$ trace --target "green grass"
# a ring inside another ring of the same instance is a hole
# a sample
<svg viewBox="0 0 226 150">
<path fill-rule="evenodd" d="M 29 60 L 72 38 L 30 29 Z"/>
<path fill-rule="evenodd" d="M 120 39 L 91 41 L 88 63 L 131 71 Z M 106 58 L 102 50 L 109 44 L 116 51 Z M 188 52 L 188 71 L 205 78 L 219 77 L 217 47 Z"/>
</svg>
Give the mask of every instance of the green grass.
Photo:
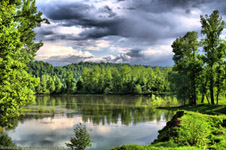
<svg viewBox="0 0 226 150">
<path fill-rule="evenodd" d="M 226 149 L 226 115 L 218 115 L 220 116 L 203 114 L 195 112 L 184 111 L 180 111 L 174 116 L 170 122 L 168 122 L 166 127 L 159 131 L 158 139 L 153 142 L 153 144 L 141 146 L 142 145 L 125 145 L 113 148 L 110 150 L 168 150 L 192 150 L 205 149 L 222 150 Z"/>
<path fill-rule="evenodd" d="M 159 145 L 161 146 L 147 145 L 142 146 L 140 145 L 125 145 L 117 147 L 110 149 L 111 150 L 199 150 L 199 148 L 195 147 L 189 147 L 187 146 L 179 147 L 173 146 L 175 147 L 167 147 L 163 146 Z"/>
<path fill-rule="evenodd" d="M 163 109 L 177 111 L 182 110 L 189 111 L 198 112 L 204 114 L 215 115 L 226 114 L 226 105 L 216 105 L 204 104 L 200 104 L 196 106 L 187 106 L 171 107 L 158 107 L 158 109 Z"/>
</svg>

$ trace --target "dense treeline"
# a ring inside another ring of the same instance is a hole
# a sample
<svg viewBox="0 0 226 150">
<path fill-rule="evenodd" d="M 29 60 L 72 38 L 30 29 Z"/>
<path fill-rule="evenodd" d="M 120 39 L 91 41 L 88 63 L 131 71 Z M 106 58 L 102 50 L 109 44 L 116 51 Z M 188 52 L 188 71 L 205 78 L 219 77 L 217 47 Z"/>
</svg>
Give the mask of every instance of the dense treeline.
<svg viewBox="0 0 226 150">
<path fill-rule="evenodd" d="M 205 37 L 198 42 L 198 33 L 193 31 L 194 32 L 188 32 L 185 36 L 178 38 L 173 42 L 172 46 L 174 54 L 173 59 L 175 63 L 173 70 L 177 72 L 171 75 L 172 83 L 174 86 L 177 93 L 178 97 L 184 101 L 184 103 L 188 103 L 191 105 L 196 105 L 198 97 L 198 95 L 202 95 L 201 98 L 201 102 L 203 102 L 205 97 L 209 103 L 213 104 L 218 103 L 219 97 L 220 94 L 224 94 L 226 87 L 225 78 L 226 80 L 226 60 L 225 62 L 226 54 L 226 41 L 221 38 L 221 34 L 226 24 L 219 15 L 219 12 L 216 10 L 210 15 L 201 16 L 201 23 L 202 27 L 201 32 Z"/>
<path fill-rule="evenodd" d="M 138 65 L 133 66 L 126 64 L 102 63 L 83 62 L 60 67 L 58 66 L 55 67 L 50 64 L 40 61 L 36 61 L 28 63 L 28 72 L 36 77 L 38 85 L 35 89 L 36 93 L 41 94 L 66 93 L 95 93 L 102 94 L 100 93 L 111 94 L 131 94 L 154 93 L 161 93 L 169 91 L 168 72 L 172 70 L 170 67 L 154 67 Z"/>
<path fill-rule="evenodd" d="M 169 88 L 169 84 L 167 80 L 167 72 L 170 71 L 170 68 L 166 68 L 161 72 L 158 66 L 153 69 L 151 67 L 137 66 L 133 66 L 123 65 L 118 69 L 114 67 L 103 67 L 95 66 L 92 68 L 84 68 L 83 72 L 78 82 L 77 83 L 77 89 L 78 91 L 82 91 L 90 93 L 120 93 L 126 94 L 133 93 L 137 94 L 146 93 L 151 93 L 155 92 L 160 93 L 166 92 Z"/>
</svg>

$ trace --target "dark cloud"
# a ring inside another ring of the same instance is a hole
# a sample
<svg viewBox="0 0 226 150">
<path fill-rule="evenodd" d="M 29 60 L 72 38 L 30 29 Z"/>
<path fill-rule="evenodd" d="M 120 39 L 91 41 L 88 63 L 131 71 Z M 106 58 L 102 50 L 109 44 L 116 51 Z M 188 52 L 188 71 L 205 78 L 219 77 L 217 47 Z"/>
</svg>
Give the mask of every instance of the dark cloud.
<svg viewBox="0 0 226 150">
<path fill-rule="evenodd" d="M 66 26 L 79 25 L 83 26 L 84 27 L 106 27 L 112 24 L 115 20 L 114 18 L 116 15 L 109 6 L 106 6 L 102 8 L 98 9 L 94 7 L 94 6 L 76 2 L 70 3 L 65 2 L 65 3 L 60 2 L 58 3 L 51 3 L 48 5 L 43 5 L 42 4 L 41 9 L 44 13 L 51 21 L 59 23 Z"/>
<path fill-rule="evenodd" d="M 103 12 L 108 14 L 108 18 L 109 16 L 110 18 L 116 16 L 116 13 L 114 12 L 113 11 L 109 6 L 106 6 L 102 8 L 102 12 Z M 100 17 L 102 17 L 101 15 Z"/>
<path fill-rule="evenodd" d="M 143 51 L 140 49 L 133 49 L 126 54 L 131 57 L 135 57 L 140 58 L 138 57 L 143 57 L 143 54 L 141 52 Z"/>
<path fill-rule="evenodd" d="M 146 65 L 150 65 L 154 66 L 155 65 L 166 66 L 173 65 L 172 56 L 172 54 L 160 54 L 162 53 L 157 54 L 153 54 L 147 55 L 143 53 L 143 50 L 139 49 L 132 49 L 132 50 L 126 53 L 122 54 L 122 53 L 118 55 L 114 58 L 112 59 L 111 57 L 107 57 L 103 58 L 108 62 L 119 63 L 128 63 L 133 65 L 137 64 Z"/>
<path fill-rule="evenodd" d="M 48 28 L 40 28 L 35 31 L 38 32 L 39 35 L 43 35 L 43 36 L 47 35 L 51 35 L 55 33 L 54 32 L 51 28 L 47 27 Z"/>
<path fill-rule="evenodd" d="M 168 42 L 168 41 L 184 35 L 188 31 L 200 31 L 199 18 L 201 14 L 194 15 L 194 11 L 197 13 L 209 14 L 216 9 L 220 10 L 221 14 L 226 14 L 226 3 L 221 0 L 143 0 L 115 0 L 113 4 L 118 4 L 118 6 L 108 5 L 102 5 L 97 7 L 96 3 L 100 3 L 102 1 L 94 1 L 74 2 L 70 1 L 60 2 L 51 2 L 40 4 L 39 8 L 50 21 L 56 25 L 48 28 L 44 27 L 37 30 L 38 38 L 47 41 L 47 40 L 52 42 L 62 40 L 70 43 L 72 47 L 80 47 L 93 46 L 91 41 L 94 41 L 98 39 L 108 39 L 114 46 L 124 48 L 126 47 L 131 50 L 126 53 L 120 53 L 113 59 L 110 57 L 104 57 L 105 61 L 117 62 L 121 61 L 122 62 L 134 64 L 155 64 L 164 65 L 168 63 L 172 65 L 172 54 L 163 54 L 157 53 L 150 56 L 146 56 L 143 54 L 143 50 L 163 42 L 162 43 L 172 44 Z M 48 60 L 48 62 L 61 64 L 65 64 L 82 61 L 86 59 L 80 56 L 68 56 L 68 58 L 53 57 Z M 83 29 L 81 33 L 77 34 L 60 33 L 54 30 L 58 26 L 75 26 Z M 120 42 L 118 39 L 126 39 Z M 134 49 L 135 47 L 139 47 L 139 49 Z M 107 50 L 105 55 L 108 55 Z"/>
<path fill-rule="evenodd" d="M 111 28 L 99 28 L 93 27 L 95 28 L 91 28 L 86 30 L 80 34 L 79 33 L 79 38 L 76 39 L 78 40 L 93 39 L 101 38 L 107 36 L 109 36 L 118 35 L 116 31 L 115 33 L 115 31 L 110 29 Z"/>
<path fill-rule="evenodd" d="M 81 3 L 54 3 L 49 5 L 44 5 L 42 8 L 45 15 L 52 21 L 65 26 L 80 26 L 85 29 L 78 37 L 71 37 L 71 35 L 55 35 L 49 38 L 52 40 L 57 39 L 76 40 L 95 39 L 110 36 L 116 36 L 130 38 L 134 38 L 140 40 L 151 41 L 155 41 L 160 39 L 164 39 L 178 36 L 181 32 L 185 33 L 177 29 L 177 25 L 179 22 L 170 16 L 162 14 L 155 16 L 155 14 L 145 14 L 139 11 L 119 16 L 108 6 L 103 7 L 98 9 L 93 6 L 91 6 Z"/>
<path fill-rule="evenodd" d="M 175 8 L 181 8 L 185 10 L 194 8 L 199 6 L 203 4 L 211 2 L 211 0 L 149 0 L 151 1 L 145 0 L 138 0 L 140 1 L 134 0 L 130 0 L 132 1 L 125 1 L 127 2 L 126 4 L 134 8 L 144 11 L 158 13 L 168 12 Z"/>
<path fill-rule="evenodd" d="M 41 9 L 48 18 L 53 22 L 66 26 L 79 26 L 85 29 L 83 32 L 76 37 L 71 37 L 71 35 L 54 35 L 51 40 L 57 39 L 76 40 L 95 39 L 110 36 L 117 36 L 129 38 L 136 38 L 134 39 L 149 41 L 149 42 L 154 41 L 170 38 L 175 38 L 182 35 L 187 32 L 187 28 L 179 27 L 184 21 L 179 19 L 180 15 L 189 17 L 192 9 L 197 8 L 201 9 L 202 7 L 207 6 L 214 4 L 212 7 L 218 6 L 214 1 L 208 0 L 142 0 L 136 1 L 138 0 L 122 1 L 119 2 L 124 4 L 121 6 L 130 10 L 121 15 L 117 14 L 110 6 L 105 6 L 98 8 L 91 4 L 90 5 L 80 2 L 70 2 L 48 3 L 44 5 L 41 5 Z M 175 9 L 179 9 L 184 10 L 176 14 L 171 11 Z M 51 34 L 51 32 L 45 31 L 47 33 Z M 197 31 L 199 29 L 193 29 Z M 46 34 L 41 32 L 40 34 Z"/>
<path fill-rule="evenodd" d="M 54 65 L 54 66 L 58 66 L 67 65 L 73 63 L 78 63 L 84 61 L 85 59 L 92 58 L 92 56 L 88 57 L 83 56 L 69 55 L 67 56 L 56 56 L 48 57 L 50 58 L 43 60 L 45 61 Z"/>
</svg>

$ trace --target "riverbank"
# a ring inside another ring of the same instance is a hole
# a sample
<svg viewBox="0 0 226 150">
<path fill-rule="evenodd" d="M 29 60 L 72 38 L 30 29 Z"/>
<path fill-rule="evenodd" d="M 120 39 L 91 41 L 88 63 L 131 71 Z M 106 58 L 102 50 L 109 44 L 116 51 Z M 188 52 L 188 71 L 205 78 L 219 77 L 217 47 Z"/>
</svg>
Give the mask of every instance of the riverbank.
<svg viewBox="0 0 226 150">
<path fill-rule="evenodd" d="M 178 111 L 162 130 L 159 131 L 158 137 L 152 144 L 143 146 L 139 145 L 125 145 L 118 147 L 113 148 L 110 150 L 140 150 L 175 149 L 205 149 L 214 149 L 218 150 L 222 149 L 226 149 L 226 105 L 211 105 L 203 104 L 196 106 L 190 107 L 192 106 L 170 107 L 160 107 L 157 109 L 162 109 Z"/>
<path fill-rule="evenodd" d="M 216 105 L 204 104 L 200 104 L 196 106 L 187 106 L 171 107 L 157 107 L 157 109 L 162 109 L 166 110 L 179 111 L 183 110 L 186 111 L 198 112 L 204 114 L 214 115 L 218 115 L 225 114 L 226 116 L 226 105 Z"/>
</svg>

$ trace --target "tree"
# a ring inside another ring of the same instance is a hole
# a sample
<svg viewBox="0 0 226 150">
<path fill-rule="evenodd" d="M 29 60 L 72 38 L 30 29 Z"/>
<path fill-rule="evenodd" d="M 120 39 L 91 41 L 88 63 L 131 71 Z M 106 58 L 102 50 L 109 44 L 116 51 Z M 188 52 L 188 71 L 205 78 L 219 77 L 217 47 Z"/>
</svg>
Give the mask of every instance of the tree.
<svg viewBox="0 0 226 150">
<path fill-rule="evenodd" d="M 66 84 L 66 91 L 69 93 L 73 92 L 73 91 L 75 88 L 75 81 L 73 75 L 73 73 L 72 72 L 68 72 L 66 76 L 66 80 L 65 78 Z"/>
<path fill-rule="evenodd" d="M 188 91 L 187 99 L 189 99 L 189 103 L 192 105 L 196 105 L 197 96 L 198 82 L 199 76 L 202 70 L 202 64 L 200 60 L 198 58 L 198 44 L 199 44 L 197 40 L 198 36 L 197 32 L 188 32 L 184 37 L 178 38 L 173 42 L 172 46 L 174 54 L 173 59 L 175 63 L 174 67 L 173 69 L 182 75 L 183 75 L 188 79 L 189 89 L 187 89 Z"/>
<path fill-rule="evenodd" d="M 55 91 L 56 93 L 60 93 L 61 91 L 61 89 L 63 85 L 61 82 L 61 81 L 56 75 L 55 82 Z"/>
<path fill-rule="evenodd" d="M 106 67 L 105 71 L 106 73 L 105 72 L 104 82 L 105 86 L 103 87 L 105 87 L 104 92 L 105 94 L 109 94 L 113 88 L 112 82 L 113 76 L 112 78 L 111 68 L 110 67 Z"/>
<path fill-rule="evenodd" d="M 112 78 L 113 92 L 118 93 L 120 93 L 122 90 L 123 85 L 122 84 L 122 78 L 120 76 L 119 72 L 116 67 L 112 67 L 111 70 Z"/>
<path fill-rule="evenodd" d="M 49 80 L 49 75 L 42 75 L 41 78 L 41 87 L 42 91 L 41 89 L 42 93 L 48 94 L 46 93 L 49 93 L 47 86 L 48 78 Z"/>
<path fill-rule="evenodd" d="M 51 76 L 50 78 L 48 78 L 47 84 L 47 88 L 51 94 L 52 93 L 55 91 L 55 85 L 54 78 L 53 80 Z"/>
<path fill-rule="evenodd" d="M 86 147 L 91 146 L 92 146 L 92 142 L 89 134 L 85 125 L 83 125 L 80 123 L 79 123 L 74 130 L 75 136 L 76 137 L 72 137 L 70 141 L 70 143 L 65 143 L 67 147 L 69 147 L 73 150 L 85 150 Z"/>
<path fill-rule="evenodd" d="M 91 70 L 90 75 L 91 89 L 92 89 L 91 92 L 97 92 L 98 94 L 99 90 L 97 89 L 99 89 L 98 85 L 99 81 L 101 82 L 103 81 L 100 81 L 101 74 L 101 70 L 99 66 L 97 65 L 95 65 Z"/>
<path fill-rule="evenodd" d="M 120 71 L 122 86 L 122 90 L 124 93 L 128 93 L 132 92 L 133 89 L 131 85 L 131 67 L 127 66 L 129 65 L 125 65 L 121 67 L 120 66 Z"/>
<path fill-rule="evenodd" d="M 160 70 L 159 66 L 156 66 L 155 69 L 155 73 L 156 75 L 154 87 L 155 91 L 157 91 L 158 94 L 162 92 L 163 92 L 164 88 L 164 79 Z"/>
<path fill-rule="evenodd" d="M 208 82 L 209 78 L 208 73 L 208 69 L 204 68 L 203 67 L 200 78 L 200 83 L 199 90 L 202 95 L 201 102 L 202 103 L 204 103 L 204 98 L 206 97 L 209 104 L 208 94 L 207 96 L 208 86 Z"/>
<path fill-rule="evenodd" d="M 147 70 L 146 69 L 148 75 L 147 76 L 147 86 L 148 92 L 150 92 L 154 86 L 156 76 L 155 75 L 152 68 L 150 67 L 148 67 Z"/>
<path fill-rule="evenodd" d="M 216 93 L 216 100 L 218 105 L 219 97 L 219 96 L 224 87 L 225 77 L 225 66 L 221 65 L 218 65 L 216 68 L 216 73 L 217 75 L 216 80 L 216 84 L 215 82 L 217 90 Z"/>
<path fill-rule="evenodd" d="M 189 99 L 190 91 L 188 90 L 189 88 L 189 84 L 188 80 L 189 81 L 187 76 L 181 73 L 175 72 L 170 72 L 169 75 L 169 79 L 171 83 L 170 85 L 171 91 L 175 92 L 178 100 L 181 100 L 185 106 L 187 100 Z"/>
<path fill-rule="evenodd" d="M 26 0 L 22 1 L 18 0 L 13 1 L 11 0 L 5 0 L 0 2 L 0 70 L 0 115 L 1 125 L 4 126 L 14 117 L 18 116 L 18 108 L 26 104 L 34 99 L 33 92 L 32 88 L 33 88 L 32 84 L 34 84 L 36 80 L 32 76 L 27 73 L 26 69 L 26 65 L 30 60 L 34 58 L 35 53 L 42 45 L 42 43 L 34 43 L 35 35 L 34 28 L 40 26 L 42 21 L 47 22 L 47 20 L 41 18 L 42 13 L 37 11 L 34 0 Z"/>
<path fill-rule="evenodd" d="M 35 93 L 41 93 L 42 92 L 41 89 L 42 91 L 41 83 L 39 82 L 41 82 L 39 77 L 37 78 L 37 82 L 38 86 L 37 84 L 35 91 L 37 92 Z"/>
<path fill-rule="evenodd" d="M 201 33 L 206 36 L 205 37 L 202 41 L 203 47 L 205 53 L 205 57 L 203 57 L 204 62 L 208 65 L 208 67 L 210 70 L 209 74 L 210 78 L 210 82 L 209 86 L 211 99 L 211 104 L 214 104 L 214 88 L 215 82 L 214 75 L 220 73 L 220 72 L 217 73 L 215 69 L 216 64 L 220 65 L 219 62 L 222 61 L 223 57 L 223 55 L 221 55 L 225 49 L 225 48 L 226 47 L 222 46 L 223 42 L 223 40 L 220 40 L 220 36 L 224 28 L 225 24 L 225 23 L 220 16 L 218 10 L 216 10 L 210 15 L 201 16 L 201 20 L 202 28 Z"/>
</svg>

